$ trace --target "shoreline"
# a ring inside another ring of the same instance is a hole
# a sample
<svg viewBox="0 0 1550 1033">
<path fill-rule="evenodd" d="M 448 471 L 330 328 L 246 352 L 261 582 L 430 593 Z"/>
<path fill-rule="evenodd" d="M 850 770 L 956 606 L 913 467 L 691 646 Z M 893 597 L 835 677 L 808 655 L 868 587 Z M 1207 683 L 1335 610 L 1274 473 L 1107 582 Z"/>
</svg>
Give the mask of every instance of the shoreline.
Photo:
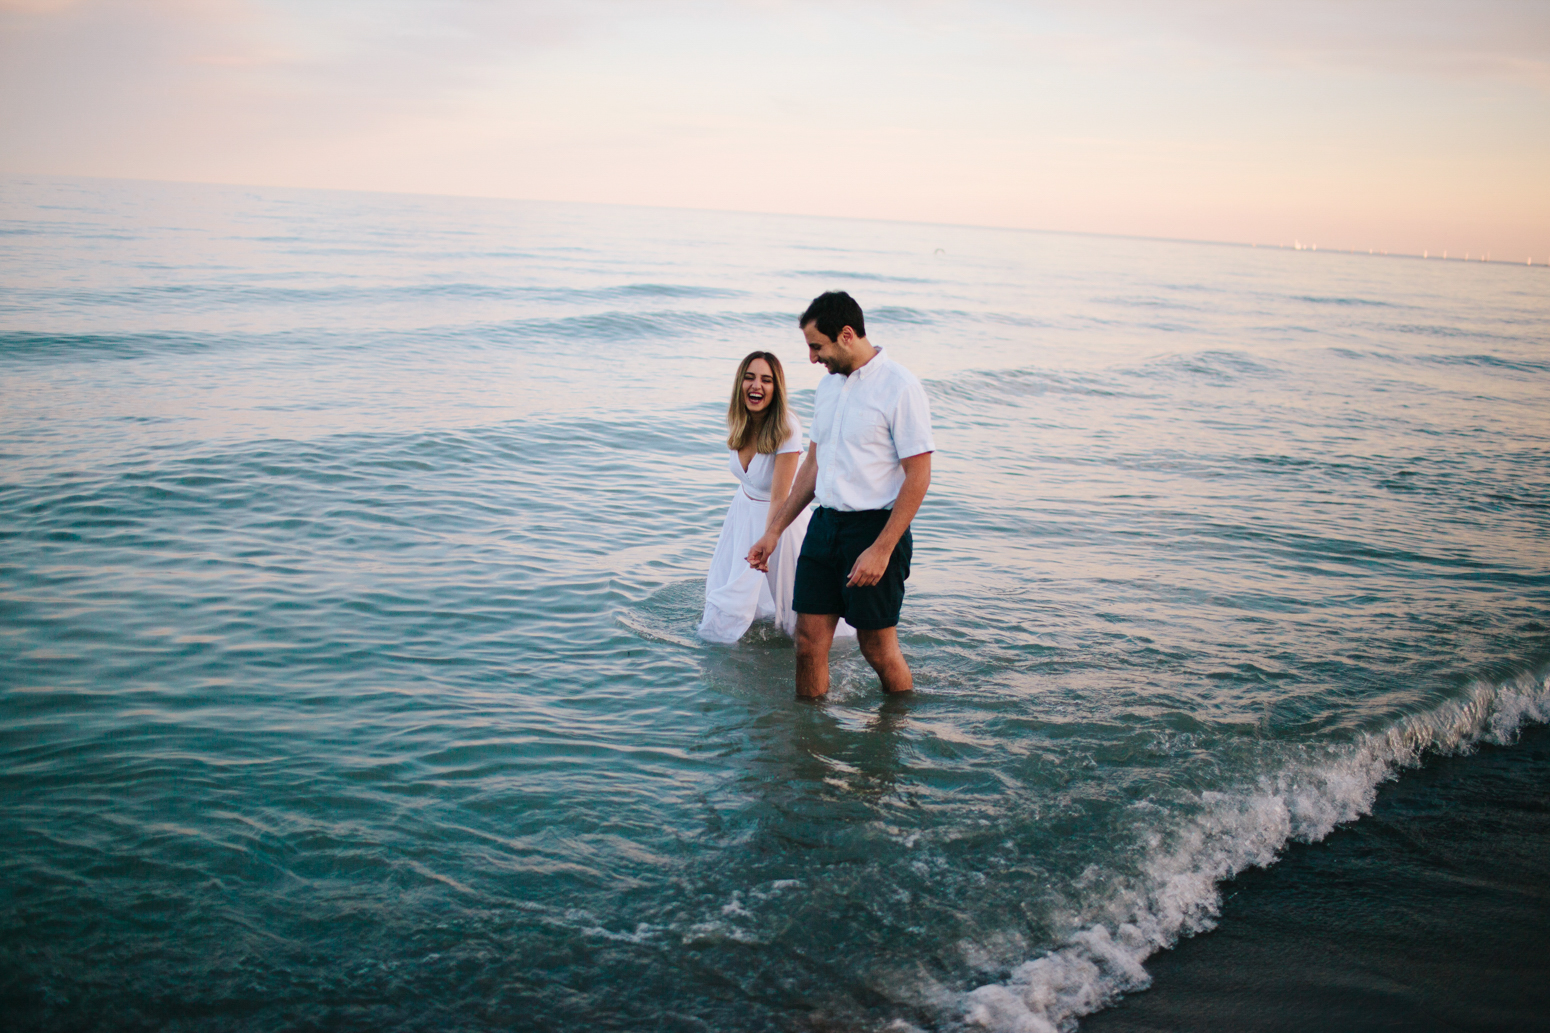
<svg viewBox="0 0 1550 1033">
<path fill-rule="evenodd" d="M 1550 726 L 1528 726 L 1512 746 L 1483 745 L 1471 754 L 1430 758 L 1382 787 L 1371 814 L 1313 844 L 1293 844 L 1271 868 L 1250 870 L 1222 886 L 1223 902 L 1217 928 L 1183 941 L 1147 961 L 1153 985 L 1079 1021 L 1083 1033 L 1155 1033 L 1186 1030 L 1283 1031 L 1305 1030 L 1510 1031 L 1550 1030 L 1550 820 Z"/>
</svg>

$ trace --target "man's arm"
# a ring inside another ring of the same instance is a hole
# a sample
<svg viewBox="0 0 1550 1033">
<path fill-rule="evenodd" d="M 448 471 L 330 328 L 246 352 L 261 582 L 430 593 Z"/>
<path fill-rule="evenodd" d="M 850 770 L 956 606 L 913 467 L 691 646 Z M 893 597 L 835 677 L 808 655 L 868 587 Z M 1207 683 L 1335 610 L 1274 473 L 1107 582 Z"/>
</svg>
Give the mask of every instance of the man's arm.
<svg viewBox="0 0 1550 1033">
<path fill-rule="evenodd" d="M 905 480 L 884 527 L 872 544 L 858 558 L 849 574 L 847 586 L 869 586 L 877 584 L 885 572 L 895 547 L 916 514 L 925 496 L 930 483 L 931 453 L 927 452 L 901 459 L 905 475 Z"/>
<path fill-rule="evenodd" d="M 780 535 L 812 501 L 815 495 L 818 460 L 817 461 L 818 443 L 811 443 L 806 458 L 797 472 L 784 504 L 771 514 L 764 535 L 751 548 L 746 558 L 750 566 L 758 570 L 767 571 L 769 557 L 774 551 Z"/>
</svg>

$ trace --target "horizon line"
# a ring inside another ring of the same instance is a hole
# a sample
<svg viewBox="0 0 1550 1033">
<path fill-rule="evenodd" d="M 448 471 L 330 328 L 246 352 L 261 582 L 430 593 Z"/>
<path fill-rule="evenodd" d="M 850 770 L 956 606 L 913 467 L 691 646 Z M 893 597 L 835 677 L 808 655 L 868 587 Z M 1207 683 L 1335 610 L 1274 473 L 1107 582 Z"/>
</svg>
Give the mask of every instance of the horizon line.
<svg viewBox="0 0 1550 1033">
<path fill-rule="evenodd" d="M 66 179 L 195 186 L 364 194 L 398 197 L 454 198 L 532 204 L 601 206 L 638 209 L 835 220 L 1018 233 L 1071 236 L 1208 246 L 1319 252 L 1318 244 L 1302 245 L 1295 240 L 1293 245 L 1240 241 L 1154 236 L 1141 234 L 966 223 L 777 211 L 702 207 L 611 201 L 577 201 L 484 194 L 287 185 L 277 184 L 60 173 L 0 172 L 6 178 Z M 1420 254 L 1369 249 L 1365 255 L 1358 249 L 1328 248 L 1325 253 L 1360 257 L 1408 259 L 1524 267 L 1550 268 L 1550 256 L 1536 265 L 1530 255 L 1524 263 L 1496 258 L 1454 258 L 1429 255 L 1429 249 Z"/>
</svg>

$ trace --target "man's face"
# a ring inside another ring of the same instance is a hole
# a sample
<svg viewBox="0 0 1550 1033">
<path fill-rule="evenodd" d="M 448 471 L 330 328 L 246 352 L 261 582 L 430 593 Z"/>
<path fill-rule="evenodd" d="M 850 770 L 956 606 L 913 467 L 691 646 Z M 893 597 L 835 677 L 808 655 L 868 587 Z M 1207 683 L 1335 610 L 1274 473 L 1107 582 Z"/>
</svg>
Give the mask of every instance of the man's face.
<svg viewBox="0 0 1550 1033">
<path fill-rule="evenodd" d="M 839 373 L 847 375 L 852 371 L 848 353 L 843 349 L 840 342 L 847 341 L 847 337 L 853 337 L 853 331 L 848 327 L 842 328 L 838 340 L 829 338 L 819 331 L 814 322 L 804 326 L 803 331 L 809 351 L 810 362 L 823 364 L 830 373 Z"/>
</svg>

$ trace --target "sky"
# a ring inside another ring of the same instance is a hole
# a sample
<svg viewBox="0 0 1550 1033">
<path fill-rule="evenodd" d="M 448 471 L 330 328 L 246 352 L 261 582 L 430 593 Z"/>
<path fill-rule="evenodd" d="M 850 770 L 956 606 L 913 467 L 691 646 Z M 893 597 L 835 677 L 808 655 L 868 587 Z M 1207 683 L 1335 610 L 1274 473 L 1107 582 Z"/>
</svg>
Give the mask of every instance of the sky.
<svg viewBox="0 0 1550 1033">
<path fill-rule="evenodd" d="M 0 0 L 0 174 L 88 176 L 501 197 L 842 216 L 1252 243 L 1550 262 L 1550 3 L 1545 0 L 1398 0 L 993 2 L 989 0 L 566 0 Z"/>
</svg>

